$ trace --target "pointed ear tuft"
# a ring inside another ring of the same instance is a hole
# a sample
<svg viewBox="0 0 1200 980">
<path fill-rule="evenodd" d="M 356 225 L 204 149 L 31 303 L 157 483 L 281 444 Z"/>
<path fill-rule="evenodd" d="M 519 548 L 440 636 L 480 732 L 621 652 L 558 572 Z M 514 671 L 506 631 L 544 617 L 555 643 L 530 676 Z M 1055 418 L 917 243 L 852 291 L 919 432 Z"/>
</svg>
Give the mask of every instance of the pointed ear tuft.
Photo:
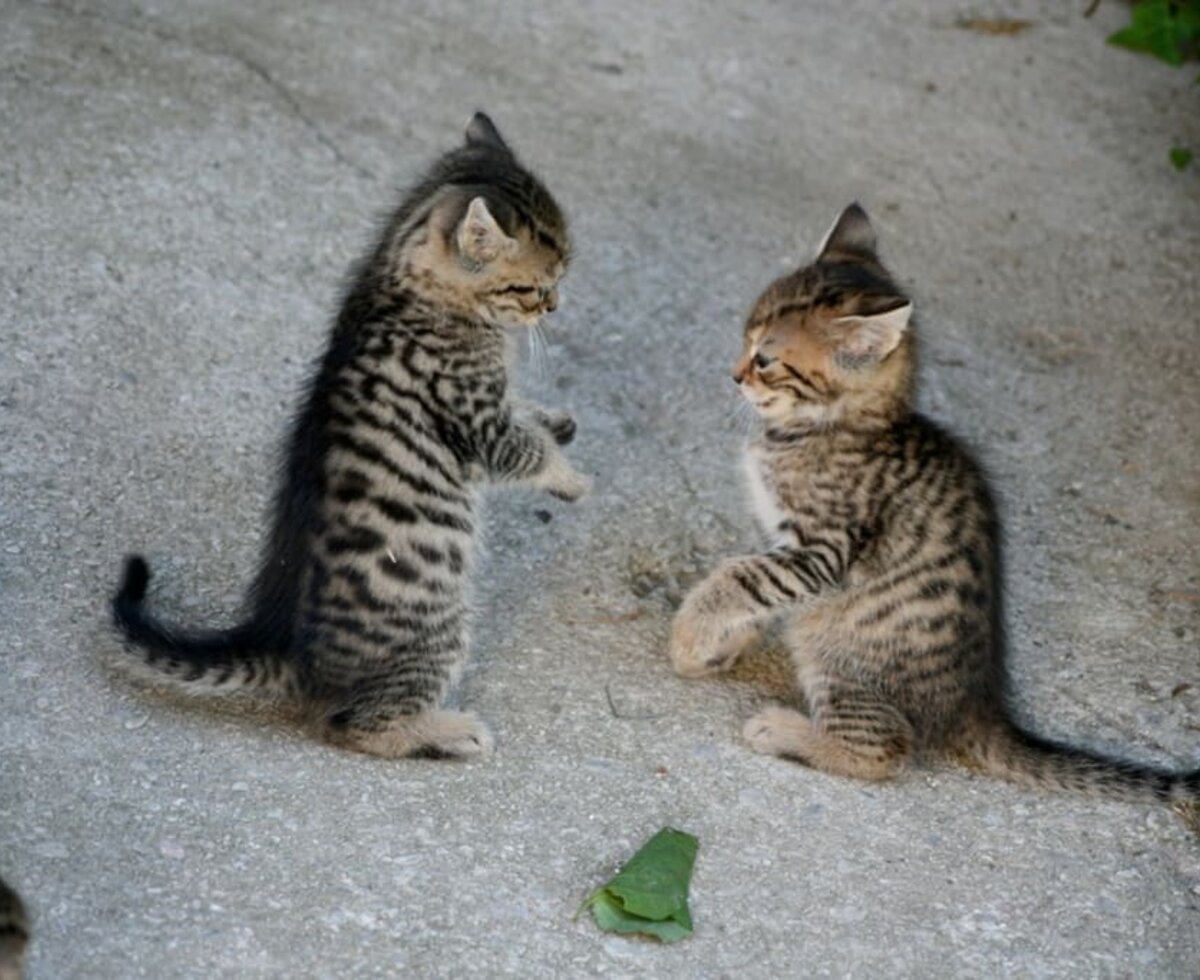
<svg viewBox="0 0 1200 980">
<path fill-rule="evenodd" d="M 503 252 L 512 250 L 517 244 L 515 240 L 506 234 L 491 213 L 484 198 L 478 195 L 471 200 L 466 213 L 459 225 L 456 236 L 459 252 L 471 262 L 480 265 L 493 261 Z"/>
<path fill-rule="evenodd" d="M 468 123 L 465 132 L 466 145 L 486 145 L 509 151 L 508 147 L 495 125 L 487 114 L 481 111 L 477 111 Z"/>
<path fill-rule="evenodd" d="M 831 252 L 848 252 L 875 256 L 877 243 L 875 232 L 866 213 L 860 205 L 852 203 L 840 215 L 824 238 L 818 250 L 818 257 L 822 257 Z"/>
<path fill-rule="evenodd" d="M 841 317 L 832 322 L 843 331 L 839 338 L 835 356 L 842 366 L 851 369 L 870 366 L 881 362 L 896 349 L 907 329 L 912 311 L 912 304 L 907 302 L 902 305 L 886 312 L 867 316 L 856 315 Z"/>
</svg>

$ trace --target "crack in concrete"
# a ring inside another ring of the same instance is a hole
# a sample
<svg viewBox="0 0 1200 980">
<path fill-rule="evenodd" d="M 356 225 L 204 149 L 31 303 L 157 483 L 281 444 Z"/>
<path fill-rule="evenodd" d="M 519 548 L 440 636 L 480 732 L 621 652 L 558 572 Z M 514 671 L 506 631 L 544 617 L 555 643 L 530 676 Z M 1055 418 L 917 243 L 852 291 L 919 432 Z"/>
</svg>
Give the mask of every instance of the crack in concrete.
<svg viewBox="0 0 1200 980">
<path fill-rule="evenodd" d="M 290 114 L 300 122 L 333 156 L 337 162 L 351 169 L 360 177 L 377 183 L 378 178 L 372 170 L 345 154 L 314 118 L 306 112 L 295 95 L 265 67 L 244 54 L 230 50 L 209 47 L 175 33 L 147 18 L 131 19 L 79 9 L 51 1 L 25 0 L 27 6 L 42 8 L 75 17 L 112 25 L 130 32 L 180 47 L 204 56 L 231 61 L 266 85 L 285 106 Z"/>
</svg>

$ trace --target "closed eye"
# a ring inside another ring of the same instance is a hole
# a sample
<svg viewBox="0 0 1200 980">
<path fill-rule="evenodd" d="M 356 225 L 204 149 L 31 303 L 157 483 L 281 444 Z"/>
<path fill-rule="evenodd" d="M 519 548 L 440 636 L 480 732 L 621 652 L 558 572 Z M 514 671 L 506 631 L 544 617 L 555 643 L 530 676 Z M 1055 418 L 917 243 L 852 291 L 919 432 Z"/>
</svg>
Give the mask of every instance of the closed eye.
<svg viewBox="0 0 1200 980">
<path fill-rule="evenodd" d="M 772 364 L 775 359 L 761 352 L 757 352 L 753 359 L 753 363 L 756 368 L 762 371 Z"/>
<path fill-rule="evenodd" d="M 504 294 L 508 293 L 522 295 L 530 295 L 539 291 L 535 286 L 522 285 L 511 285 L 497 292 Z"/>
</svg>

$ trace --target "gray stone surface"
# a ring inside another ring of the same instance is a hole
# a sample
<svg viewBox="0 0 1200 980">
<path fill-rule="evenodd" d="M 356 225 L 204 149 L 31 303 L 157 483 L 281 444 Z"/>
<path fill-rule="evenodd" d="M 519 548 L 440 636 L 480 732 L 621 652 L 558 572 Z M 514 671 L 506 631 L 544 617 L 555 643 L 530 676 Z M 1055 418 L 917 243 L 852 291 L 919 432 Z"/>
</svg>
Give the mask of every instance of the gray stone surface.
<svg viewBox="0 0 1200 980">
<path fill-rule="evenodd" d="M 700 570 L 751 541 L 732 460 L 739 437 L 729 367 L 745 310 L 764 283 L 806 256 L 842 204 L 859 198 L 876 217 L 886 256 L 917 297 L 924 343 L 924 406 L 981 448 L 1007 515 L 1013 665 L 1024 711 L 1040 730 L 1150 760 L 1195 765 L 1200 757 L 1200 353 L 1197 349 L 1200 182 L 1165 163 L 1170 144 L 1200 145 L 1193 77 L 1103 44 L 1125 15 L 1114 2 L 1084 21 L 1080 2 L 705 3 L 391 2 L 1 2 L 0 21 L 0 873 L 22 889 L 35 919 L 32 978 L 274 976 L 1195 976 L 1200 959 L 1200 847 L 1167 812 L 1030 793 L 958 772 L 921 770 L 893 786 L 865 787 L 750 754 L 737 740 L 742 719 L 764 701 L 791 697 L 780 657 L 768 653 L 723 680 L 690 684 L 672 676 L 662 654 L 673 601 Z M 451 140 L 474 107 L 484 106 L 571 212 L 578 252 L 532 394 L 579 413 L 577 461 L 597 478 L 595 497 L 574 508 L 528 494 L 493 497 L 474 655 L 459 698 L 493 723 L 499 752 L 483 764 L 390 763 L 338 753 L 237 701 L 208 706 L 140 691 L 102 668 L 116 648 L 104 607 L 125 550 L 145 549 L 157 569 L 156 608 L 187 620 L 228 620 L 253 565 L 276 445 L 309 360 L 317 355 L 344 271 L 394 190 Z M 698 834 L 694 938 L 669 948 L 608 936 L 571 916 L 582 897 L 663 823 Z M 956 28 L 959 16 L 1000 14 L 1035 22 L 1015 38 Z"/>
</svg>

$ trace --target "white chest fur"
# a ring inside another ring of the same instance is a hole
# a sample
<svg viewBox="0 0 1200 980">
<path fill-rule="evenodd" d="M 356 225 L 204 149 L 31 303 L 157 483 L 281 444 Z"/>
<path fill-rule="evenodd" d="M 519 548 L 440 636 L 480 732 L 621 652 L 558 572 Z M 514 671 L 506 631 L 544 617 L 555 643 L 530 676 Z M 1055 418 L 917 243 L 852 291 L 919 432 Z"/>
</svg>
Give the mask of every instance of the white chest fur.
<svg viewBox="0 0 1200 980">
<path fill-rule="evenodd" d="M 743 455 L 743 467 L 751 511 L 762 532 L 772 543 L 780 537 L 779 526 L 785 521 L 786 516 L 780 507 L 777 496 L 756 447 L 752 445 L 747 447 Z"/>
</svg>

